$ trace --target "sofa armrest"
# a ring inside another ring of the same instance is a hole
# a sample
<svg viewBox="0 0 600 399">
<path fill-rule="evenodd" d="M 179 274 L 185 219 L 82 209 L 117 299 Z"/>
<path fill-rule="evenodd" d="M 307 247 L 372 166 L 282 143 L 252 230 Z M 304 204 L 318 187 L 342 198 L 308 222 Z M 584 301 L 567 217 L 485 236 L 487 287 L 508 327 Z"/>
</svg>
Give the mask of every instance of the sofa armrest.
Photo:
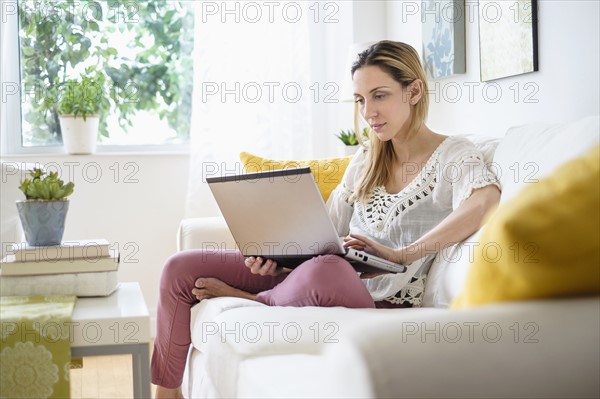
<svg viewBox="0 0 600 399">
<path fill-rule="evenodd" d="M 225 221 L 222 217 L 205 217 L 201 218 L 191 218 L 182 220 L 178 229 L 177 242 L 177 247 L 178 251 L 190 249 L 209 249 L 214 250 L 221 249 L 236 249 L 235 241 L 232 236 Z"/>
<path fill-rule="evenodd" d="M 590 298 L 518 302 L 490 305 L 468 310 L 438 310 L 431 312 L 390 312 L 387 317 L 358 324 L 346 333 L 348 338 L 328 347 L 325 353 L 330 369 L 348 374 L 348 364 L 359 365 L 352 372 L 353 378 L 348 380 L 347 390 L 365 390 L 364 383 L 368 381 L 368 392 L 374 397 L 388 398 L 473 397 L 599 397 L 600 353 L 600 317 L 598 311 L 599 297 Z"/>
</svg>

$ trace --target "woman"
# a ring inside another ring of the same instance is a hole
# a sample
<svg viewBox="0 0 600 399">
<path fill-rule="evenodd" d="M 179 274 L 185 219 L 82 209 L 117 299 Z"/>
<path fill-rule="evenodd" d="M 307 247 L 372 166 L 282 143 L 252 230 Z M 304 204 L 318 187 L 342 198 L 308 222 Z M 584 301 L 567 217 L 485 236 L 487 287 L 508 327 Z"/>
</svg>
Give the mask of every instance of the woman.
<svg viewBox="0 0 600 399">
<path fill-rule="evenodd" d="M 351 71 L 354 84 L 356 109 L 372 129 L 369 141 L 353 158 L 344 175 L 342 182 L 331 195 L 327 203 L 330 215 L 348 247 L 362 249 L 394 262 L 408 265 L 408 272 L 399 274 L 375 273 L 357 274 L 345 259 L 331 255 L 315 257 L 290 272 L 269 259 L 243 258 L 236 252 L 211 253 L 195 250 L 178 253 L 168 260 L 161 279 L 157 334 L 152 362 L 152 379 L 157 386 L 157 398 L 181 397 L 180 386 L 190 341 L 190 307 L 201 300 L 221 296 L 234 296 L 258 301 L 268 305 L 289 306 L 343 306 L 353 308 L 420 306 L 427 271 L 436 253 L 442 248 L 465 239 L 478 229 L 485 214 L 498 202 L 500 193 L 480 154 L 468 140 L 433 133 L 425 124 L 428 108 L 428 98 L 426 78 L 416 50 L 404 43 L 381 41 L 360 54 Z M 354 122 L 358 126 L 358 112 Z"/>
</svg>

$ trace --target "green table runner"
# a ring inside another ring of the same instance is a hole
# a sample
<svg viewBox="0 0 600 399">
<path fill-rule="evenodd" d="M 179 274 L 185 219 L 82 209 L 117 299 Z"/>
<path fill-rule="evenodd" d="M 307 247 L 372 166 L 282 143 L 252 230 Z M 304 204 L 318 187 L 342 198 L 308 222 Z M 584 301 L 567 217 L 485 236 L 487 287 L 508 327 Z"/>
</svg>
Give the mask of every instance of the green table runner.
<svg viewBox="0 0 600 399">
<path fill-rule="evenodd" d="M 70 333 L 72 328 L 71 317 L 76 300 L 74 296 L 16 296 L 12 297 L 0 297 L 0 398 L 70 398 L 69 372 L 70 368 Z"/>
</svg>

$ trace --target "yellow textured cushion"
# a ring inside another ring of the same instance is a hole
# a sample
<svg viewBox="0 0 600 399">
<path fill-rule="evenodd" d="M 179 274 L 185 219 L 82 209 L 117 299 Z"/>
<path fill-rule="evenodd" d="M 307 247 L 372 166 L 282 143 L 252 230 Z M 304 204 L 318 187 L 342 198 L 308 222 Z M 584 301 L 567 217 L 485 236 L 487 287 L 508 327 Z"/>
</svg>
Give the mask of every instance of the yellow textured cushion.
<svg viewBox="0 0 600 399">
<path fill-rule="evenodd" d="M 482 232 L 480 244 L 475 251 L 475 259 L 469 271 L 464 291 L 452 304 L 453 309 L 495 302 L 566 296 L 600 294 L 600 235 L 599 231 L 600 209 L 600 145 L 584 156 L 566 163 L 551 175 L 524 189 L 517 197 L 498 208 L 488 221 Z"/>
<path fill-rule="evenodd" d="M 244 167 L 245 172 L 249 173 L 281 169 L 286 169 L 302 167 L 310 167 L 318 186 L 324 201 L 327 201 L 331 193 L 340 182 L 345 171 L 352 157 L 334 158 L 329 158 L 314 160 L 273 160 L 257 156 L 243 151 L 240 155 L 240 159 Z"/>
</svg>

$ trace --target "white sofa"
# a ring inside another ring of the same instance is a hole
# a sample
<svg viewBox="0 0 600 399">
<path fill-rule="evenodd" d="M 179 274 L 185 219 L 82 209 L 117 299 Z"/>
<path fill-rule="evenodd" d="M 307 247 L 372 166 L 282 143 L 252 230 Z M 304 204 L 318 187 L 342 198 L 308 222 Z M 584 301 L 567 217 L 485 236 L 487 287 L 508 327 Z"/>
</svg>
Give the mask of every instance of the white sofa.
<svg viewBox="0 0 600 399">
<path fill-rule="evenodd" d="M 304 308 L 270 307 L 251 301 L 233 298 L 217 298 L 203 301 L 192 309 L 192 343 L 184 379 L 184 396 L 189 397 L 296 397 L 390 397 L 431 398 L 510 397 L 531 398 L 600 397 L 600 302 L 598 297 L 587 297 L 502 303 L 465 310 L 448 310 L 448 304 L 462 290 L 477 233 L 463 243 L 446 249 L 439 254 L 430 271 L 426 288 L 423 308 L 360 310 L 341 308 Z M 591 117 L 562 125 L 526 125 L 510 129 L 502 140 L 472 137 L 499 176 L 503 190 L 501 204 L 525 186 L 550 173 L 559 165 L 599 144 L 599 117 Z M 178 235 L 179 248 L 234 248 L 234 241 L 221 217 L 183 220 Z"/>
</svg>

